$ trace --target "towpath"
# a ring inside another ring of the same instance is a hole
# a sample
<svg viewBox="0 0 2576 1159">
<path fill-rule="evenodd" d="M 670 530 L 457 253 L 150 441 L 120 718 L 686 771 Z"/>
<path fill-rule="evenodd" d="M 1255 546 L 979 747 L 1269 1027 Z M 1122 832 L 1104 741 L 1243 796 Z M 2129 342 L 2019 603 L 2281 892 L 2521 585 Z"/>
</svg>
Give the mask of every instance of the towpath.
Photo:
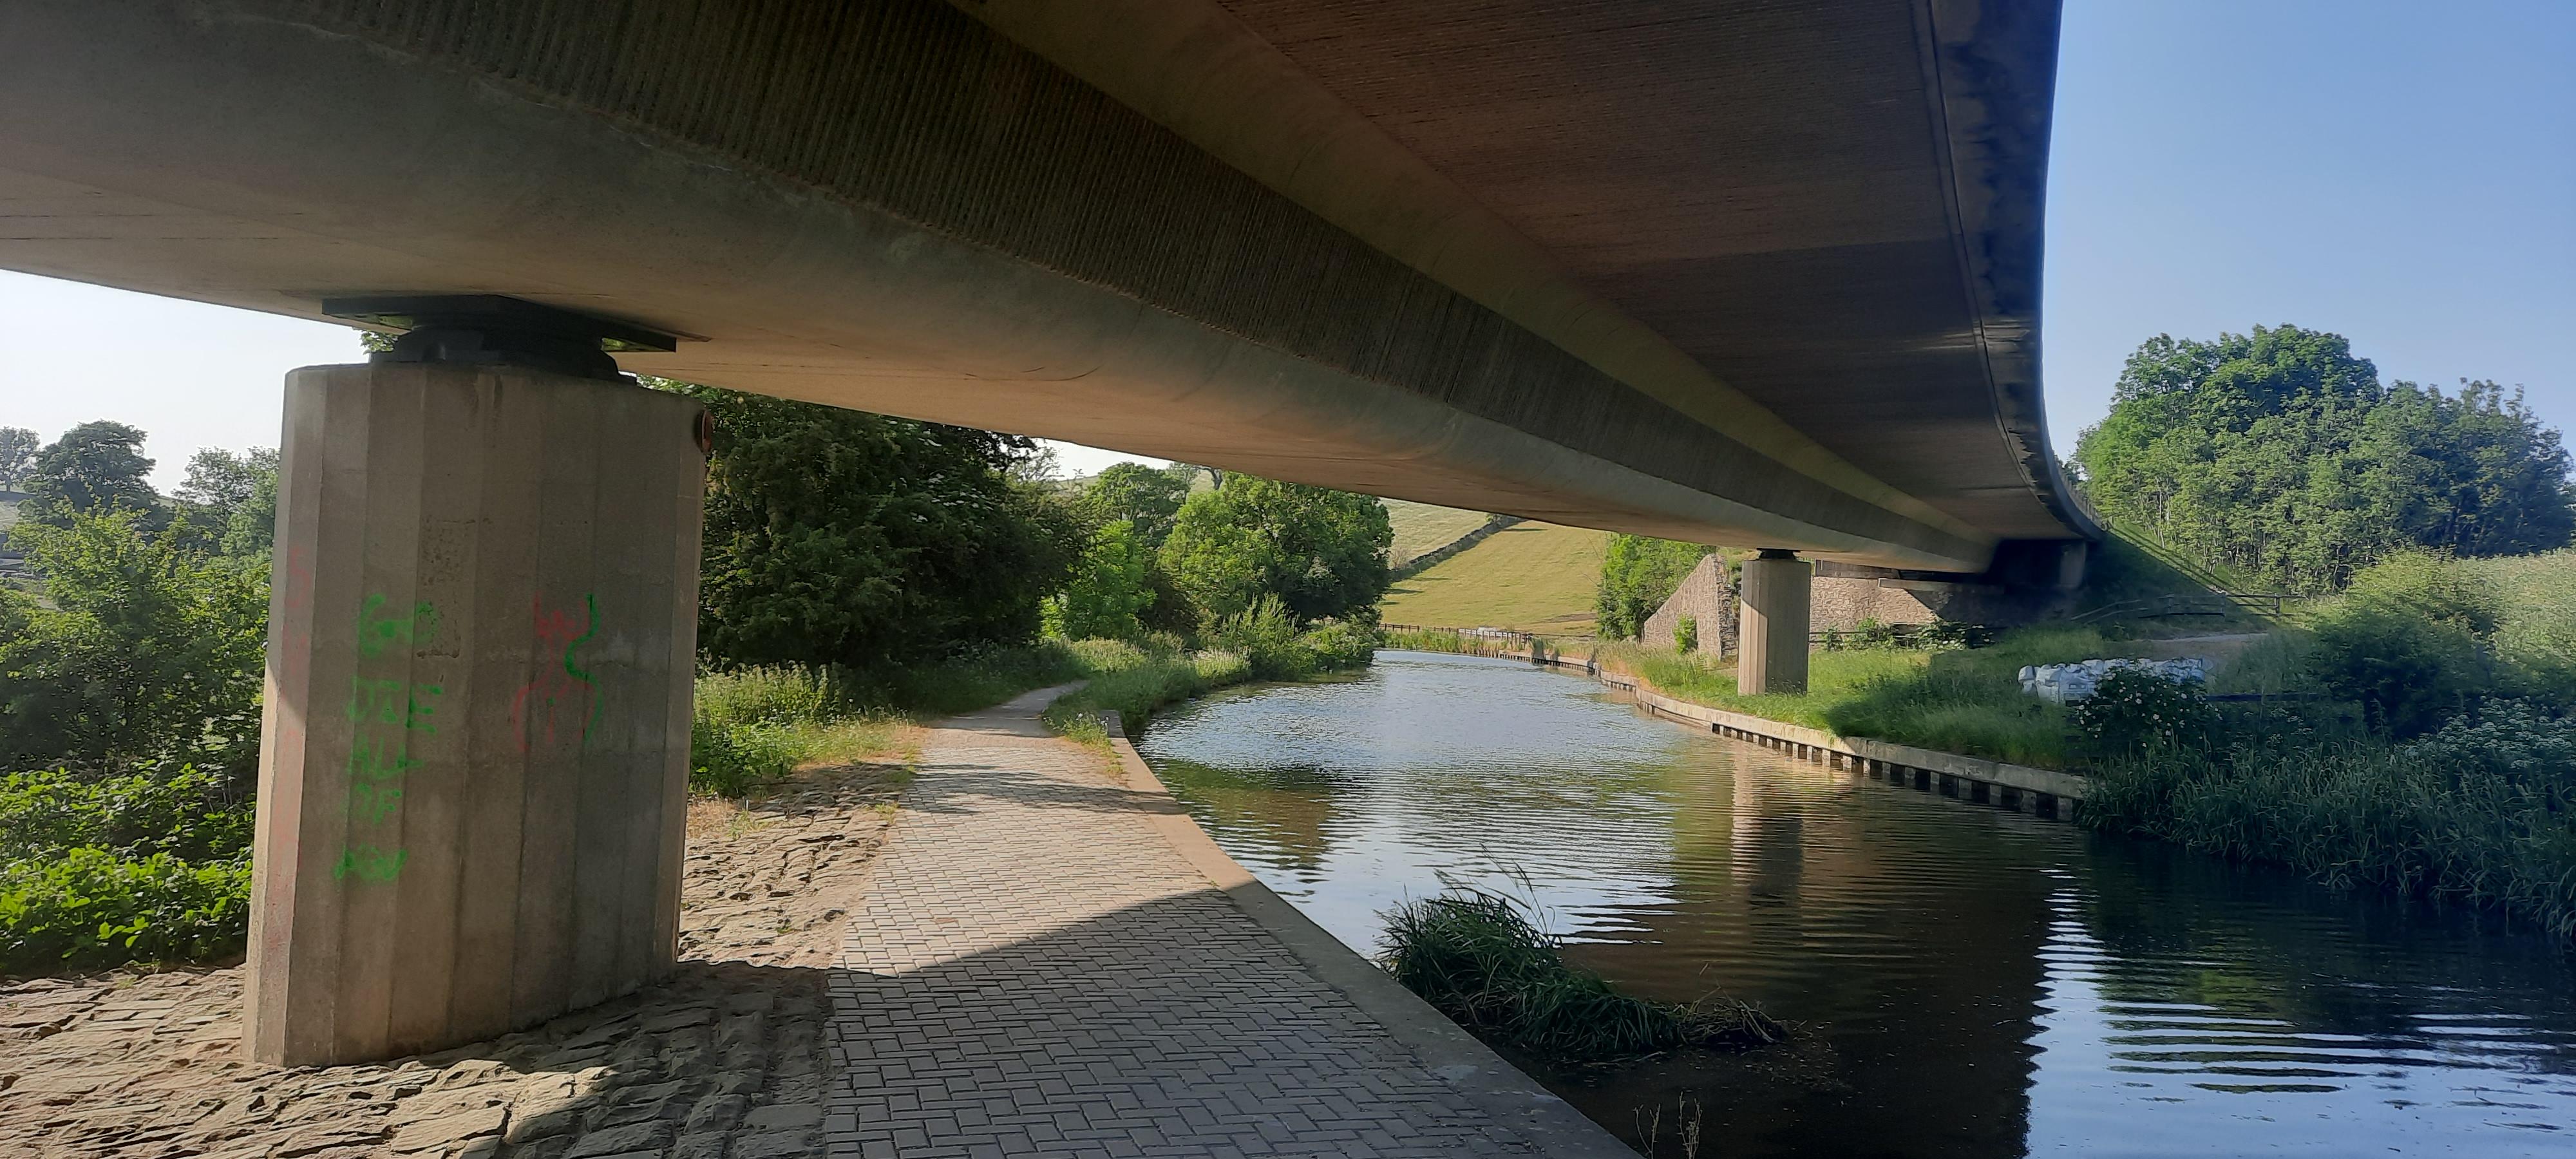
<svg viewBox="0 0 2576 1159">
<path fill-rule="evenodd" d="M 1155 818 L 1170 811 L 1167 796 L 1113 776 L 1103 755 L 1047 734 L 1036 718 L 1056 688 L 933 729 L 895 826 L 854 909 L 832 991 L 831 1050 L 838 1066 L 822 1132 L 832 1156 L 1525 1155 L 1590 1153 L 1505 1122 L 1486 1095 L 1452 1081 L 1466 1066 L 1444 1066 L 1380 999 L 1369 1009 L 1323 978 L 1277 926 L 1254 918 L 1177 849 Z"/>
</svg>

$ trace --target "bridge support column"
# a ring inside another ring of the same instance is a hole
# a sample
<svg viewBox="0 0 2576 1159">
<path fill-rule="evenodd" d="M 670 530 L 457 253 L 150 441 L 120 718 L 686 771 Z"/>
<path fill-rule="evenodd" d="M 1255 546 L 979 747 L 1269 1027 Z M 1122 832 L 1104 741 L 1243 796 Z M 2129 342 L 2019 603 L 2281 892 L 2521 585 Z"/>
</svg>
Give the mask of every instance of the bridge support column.
<svg viewBox="0 0 2576 1159">
<path fill-rule="evenodd" d="M 1758 557 L 1740 564 L 1740 590 L 1738 679 L 1740 694 L 1755 695 L 1770 692 L 1797 692 L 1806 689 L 1808 671 L 1810 591 L 1813 567 L 1786 550 L 1763 549 Z"/>
<path fill-rule="evenodd" d="M 630 990 L 670 970 L 676 955 L 703 485 L 702 407 L 625 381 L 498 366 L 413 361 L 298 369 L 287 381 L 256 841 L 245 1035 L 253 1059 L 285 1065 L 336 1064 L 430 1051 L 494 1036 Z"/>
</svg>

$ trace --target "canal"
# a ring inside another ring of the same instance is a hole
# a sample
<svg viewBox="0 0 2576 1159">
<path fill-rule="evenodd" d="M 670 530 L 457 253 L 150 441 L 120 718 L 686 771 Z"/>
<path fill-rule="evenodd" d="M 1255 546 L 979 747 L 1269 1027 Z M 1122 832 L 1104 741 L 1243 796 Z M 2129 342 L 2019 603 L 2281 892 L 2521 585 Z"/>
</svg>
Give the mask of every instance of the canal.
<svg viewBox="0 0 2576 1159">
<path fill-rule="evenodd" d="M 1633 992 L 1684 1002 L 1714 989 L 1755 1003 L 1799 1028 L 1794 1042 L 1742 1054 L 1676 1054 L 1603 1071 L 1542 1075 L 1556 1090 L 1631 1143 L 1654 1121 L 1664 1155 L 1681 1155 L 1679 1121 L 1702 1116 L 1705 1156 L 2576 1155 L 2576 966 L 2555 947 L 2490 918 L 2346 892 L 1842 773 L 1647 716 L 1591 681 L 1501 660 L 1386 651 L 1365 675 L 1344 682 L 1237 690 L 1180 707 L 1150 724 L 1139 748 L 1226 852 L 1348 944 L 1374 955 L 1386 908 L 1453 882 L 1530 897 L 1580 961 Z"/>
</svg>

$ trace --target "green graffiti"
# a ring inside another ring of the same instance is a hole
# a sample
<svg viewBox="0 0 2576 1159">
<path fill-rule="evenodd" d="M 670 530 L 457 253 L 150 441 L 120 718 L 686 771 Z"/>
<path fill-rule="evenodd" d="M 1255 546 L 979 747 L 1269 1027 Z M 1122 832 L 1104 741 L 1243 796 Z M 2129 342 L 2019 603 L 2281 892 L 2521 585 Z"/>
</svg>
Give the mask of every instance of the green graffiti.
<svg viewBox="0 0 2576 1159">
<path fill-rule="evenodd" d="M 344 710 L 345 717 L 353 723 L 399 725 L 409 731 L 436 732 L 434 723 L 428 719 L 435 714 L 435 700 L 443 694 L 443 686 L 434 684 L 413 684 L 398 680 L 352 677 L 350 698 Z"/>
<path fill-rule="evenodd" d="M 371 593 L 364 598 L 357 619 L 357 652 L 362 659 L 377 657 L 396 644 L 427 645 L 436 639 L 440 615 L 429 601 L 416 602 L 408 615 L 378 615 L 378 610 L 389 601 L 383 593 Z"/>
<path fill-rule="evenodd" d="M 349 813 L 352 820 L 369 825 L 380 824 L 399 807 L 402 791 L 399 787 L 371 785 L 363 782 L 351 785 Z"/>
<path fill-rule="evenodd" d="M 405 754 L 399 742 L 389 745 L 382 740 L 372 741 L 353 741 L 347 772 L 353 781 L 384 782 L 398 779 L 420 763 Z"/>
<path fill-rule="evenodd" d="M 385 850 L 372 845 L 354 845 L 346 847 L 333 872 L 334 880 L 344 880 L 354 875 L 363 881 L 390 882 L 397 878 L 407 857 L 407 851 L 401 849 Z"/>
</svg>

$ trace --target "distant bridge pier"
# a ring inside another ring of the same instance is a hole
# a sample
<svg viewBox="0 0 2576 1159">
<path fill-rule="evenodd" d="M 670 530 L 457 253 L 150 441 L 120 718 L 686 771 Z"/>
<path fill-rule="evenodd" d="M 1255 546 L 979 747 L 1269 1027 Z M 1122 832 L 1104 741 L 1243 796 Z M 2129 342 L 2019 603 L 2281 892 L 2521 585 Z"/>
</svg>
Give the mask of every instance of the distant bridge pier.
<svg viewBox="0 0 2576 1159">
<path fill-rule="evenodd" d="M 297 369 L 287 382 L 256 842 L 245 1040 L 258 1062 L 324 1066 L 432 1051 L 498 1035 L 637 988 L 675 964 L 704 478 L 704 411 L 696 402 L 621 379 L 598 343 L 424 325 L 372 364 Z"/>
<path fill-rule="evenodd" d="M 1811 591 L 1814 566 L 1786 549 L 1763 549 L 1756 558 L 1742 562 L 1740 574 L 1738 686 L 1740 695 L 1804 691 L 1807 685 Z"/>
</svg>

